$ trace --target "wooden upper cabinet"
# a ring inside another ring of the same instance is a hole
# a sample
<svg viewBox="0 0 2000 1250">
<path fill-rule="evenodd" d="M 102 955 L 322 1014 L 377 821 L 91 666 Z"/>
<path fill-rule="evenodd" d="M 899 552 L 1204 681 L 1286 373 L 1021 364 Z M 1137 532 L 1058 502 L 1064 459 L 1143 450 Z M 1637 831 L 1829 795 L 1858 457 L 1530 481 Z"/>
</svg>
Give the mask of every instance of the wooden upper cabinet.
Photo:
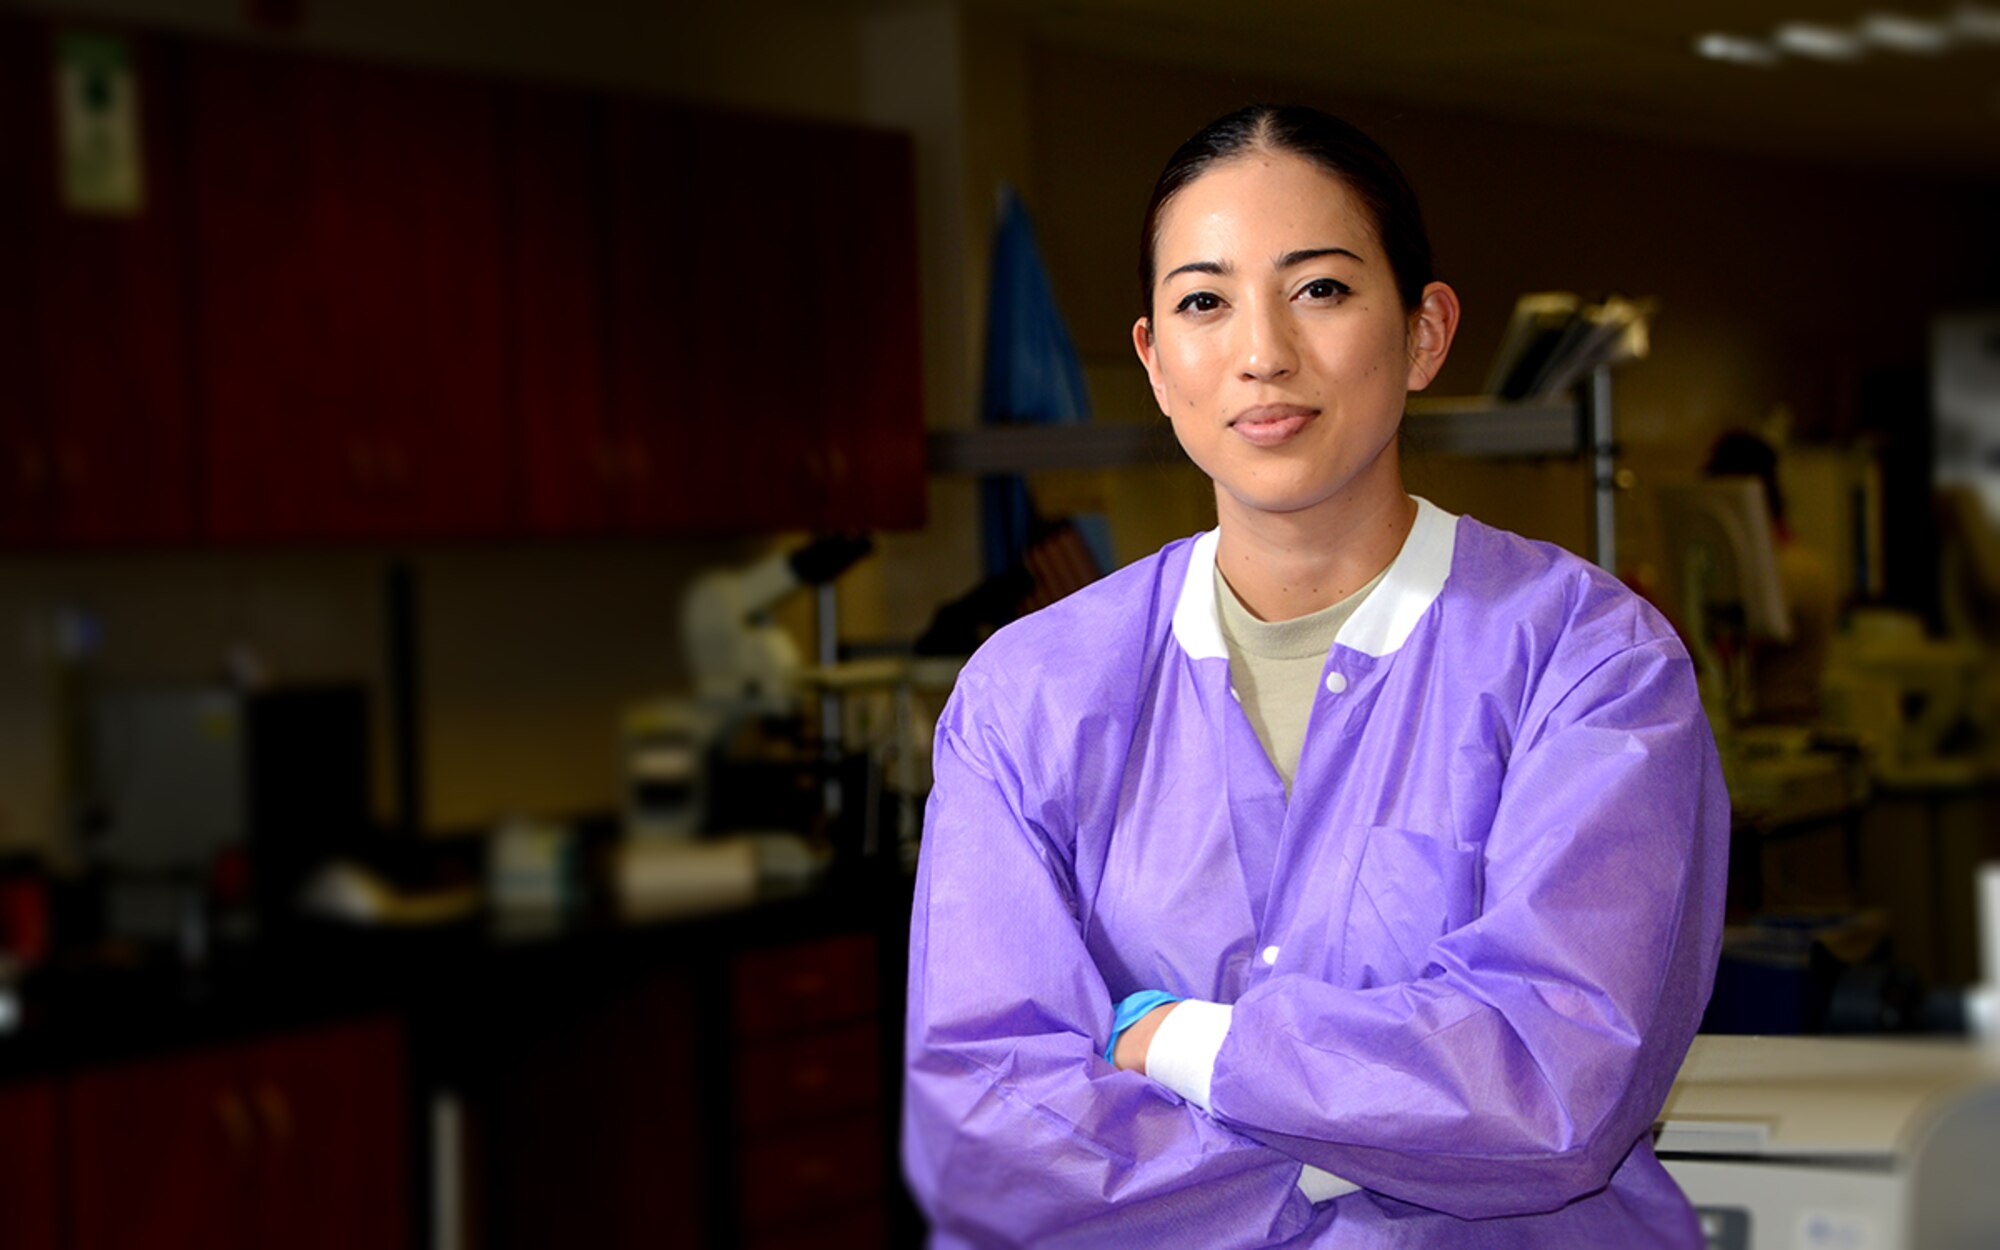
<svg viewBox="0 0 2000 1250">
<path fill-rule="evenodd" d="M 193 538 L 195 443 L 186 322 L 189 277 L 183 245 L 187 188 L 180 144 L 181 74 L 174 44 L 129 36 L 116 41 L 124 70 L 91 77 L 81 91 L 95 101 L 131 100 L 139 199 L 118 213 L 77 209 L 63 202 L 55 81 L 63 36 L 45 23 L 0 16 L 0 319 L 0 542 L 50 547 L 180 543 Z"/>
<path fill-rule="evenodd" d="M 633 535 L 915 527 L 924 501 L 915 209 L 908 140 L 853 127 L 736 115 L 663 101 L 521 85 L 210 41 L 134 35 L 123 44 L 137 94 L 144 203 L 122 216 L 76 212 L 61 203 L 53 84 L 60 36 L 48 22 L 0 15 L 0 429 L 0 546 L 33 547 Z"/>
<path fill-rule="evenodd" d="M 222 540 L 404 539 L 494 535 L 511 528 L 515 439 L 504 395 L 498 88 L 474 79 L 204 45 L 190 52 L 190 126 L 194 185 L 193 252 L 201 280 L 196 301 L 196 371 L 205 418 L 207 529 Z"/>
<path fill-rule="evenodd" d="M 745 475 L 713 456 L 701 439 L 698 385 L 713 363 L 707 358 L 706 326 L 726 311 L 703 306 L 697 276 L 717 242 L 699 235 L 701 199 L 709 192 L 693 179 L 689 151 L 698 128 L 695 114 L 664 102 L 618 99 L 607 102 L 604 118 L 605 338 L 611 469 L 608 479 L 621 528 L 641 533 L 719 528 L 709 498 L 722 478 L 739 489 Z"/>
<path fill-rule="evenodd" d="M 814 368 L 823 381 L 815 416 L 825 478 L 816 523 L 821 528 L 916 528 L 925 518 L 925 471 L 921 364 L 922 354 L 914 174 L 910 141 L 892 133 L 857 131 L 830 145 L 820 171 L 824 192 L 807 216 L 822 263 L 819 282 L 824 327 Z"/>
<path fill-rule="evenodd" d="M 607 396 L 605 333 L 606 216 L 603 206 L 603 105 L 599 98 L 579 91 L 525 87 L 507 91 L 502 108 L 507 394 L 520 434 L 523 522 L 530 534 L 547 535 L 606 533 L 618 530 L 616 488 L 628 475 L 627 454 L 612 426 Z"/>
<path fill-rule="evenodd" d="M 659 104 L 620 102 L 611 110 L 607 154 L 612 258 L 609 349 L 615 424 L 645 472 L 621 484 L 628 523 L 644 528 L 714 531 L 915 526 L 923 517 L 923 477 L 913 189 L 906 139 L 852 128 L 674 109 Z"/>
</svg>

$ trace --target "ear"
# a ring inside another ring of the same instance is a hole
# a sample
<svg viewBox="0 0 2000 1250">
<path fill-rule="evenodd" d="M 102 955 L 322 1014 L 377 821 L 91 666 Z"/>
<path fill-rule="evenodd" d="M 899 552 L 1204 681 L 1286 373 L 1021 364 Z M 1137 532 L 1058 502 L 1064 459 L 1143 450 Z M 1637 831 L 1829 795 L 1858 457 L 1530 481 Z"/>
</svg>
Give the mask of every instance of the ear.
<svg viewBox="0 0 2000 1250">
<path fill-rule="evenodd" d="M 1409 334 L 1410 364 L 1407 385 L 1410 391 L 1424 390 L 1443 366 L 1456 332 L 1460 316 L 1460 303 L 1452 288 L 1441 282 L 1432 282 L 1425 287 L 1417 309 L 1410 314 Z"/>
<path fill-rule="evenodd" d="M 1158 362 L 1150 318 L 1141 316 L 1133 325 L 1133 340 L 1135 351 L 1146 371 L 1158 406 L 1163 415 L 1171 418 L 1172 414 L 1168 410 L 1164 385 Z"/>
</svg>

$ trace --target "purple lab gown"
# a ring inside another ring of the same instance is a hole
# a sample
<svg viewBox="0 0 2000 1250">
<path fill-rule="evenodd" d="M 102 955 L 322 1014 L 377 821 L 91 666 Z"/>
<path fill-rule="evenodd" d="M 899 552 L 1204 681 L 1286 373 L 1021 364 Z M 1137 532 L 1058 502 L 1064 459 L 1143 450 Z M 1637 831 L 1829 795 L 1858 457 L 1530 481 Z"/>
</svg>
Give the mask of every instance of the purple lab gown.
<svg viewBox="0 0 2000 1250">
<path fill-rule="evenodd" d="M 1686 651 L 1661 617 L 1611 578 L 1571 555 L 1420 504 L 1417 524 L 1385 579 L 1342 630 L 1326 664 L 1290 797 L 1232 694 L 1213 594 L 1214 533 L 1179 542 L 998 633 L 967 665 L 939 722 L 911 935 L 903 1164 L 938 1246 L 1201 1247 L 1700 1246 L 1693 1211 L 1652 1154 L 1647 1134 L 1698 1024 L 1719 952 L 1728 823 L 1726 792 Z M 1235 1006 L 1213 1070 L 1210 1112 L 1102 1058 L 1116 1001 L 1144 987 Z M 1305 1163 L 1363 1187 L 1315 1205 L 1296 1186 Z"/>
</svg>

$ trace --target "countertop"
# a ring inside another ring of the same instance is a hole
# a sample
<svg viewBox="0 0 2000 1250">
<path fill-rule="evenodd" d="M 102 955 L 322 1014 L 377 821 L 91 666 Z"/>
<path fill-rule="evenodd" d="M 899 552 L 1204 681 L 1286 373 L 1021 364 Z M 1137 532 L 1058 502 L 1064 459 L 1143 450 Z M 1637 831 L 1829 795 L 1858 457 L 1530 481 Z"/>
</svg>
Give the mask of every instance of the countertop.
<svg viewBox="0 0 2000 1250">
<path fill-rule="evenodd" d="M 118 967 L 62 962 L 37 970 L 15 988 L 22 1006 L 17 1027 L 0 1036 L 0 1081 L 25 1079 L 380 1013 L 450 1027 L 529 1016 L 578 988 L 672 967 L 720 977 L 731 952 L 838 933 L 872 933 L 883 939 L 885 976 L 899 969 L 910 906 L 910 877 L 891 866 L 860 865 L 805 883 L 770 882 L 742 901 L 636 919 L 599 915 L 564 921 L 489 914 L 434 928 L 372 928 L 323 922 L 303 924 L 280 939 L 218 943 L 206 964 L 194 969 L 165 960 Z"/>
</svg>

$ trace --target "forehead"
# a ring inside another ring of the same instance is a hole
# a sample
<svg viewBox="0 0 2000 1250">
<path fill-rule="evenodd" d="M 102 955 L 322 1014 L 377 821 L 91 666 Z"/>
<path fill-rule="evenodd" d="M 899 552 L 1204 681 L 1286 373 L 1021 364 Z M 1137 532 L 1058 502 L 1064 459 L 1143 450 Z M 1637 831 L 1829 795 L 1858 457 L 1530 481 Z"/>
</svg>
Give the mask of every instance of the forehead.
<svg viewBox="0 0 2000 1250">
<path fill-rule="evenodd" d="M 1193 259 L 1227 260 L 1239 253 L 1275 255 L 1299 247 L 1347 247 L 1372 264 L 1381 257 L 1377 231 L 1370 212 L 1344 181 L 1315 163 L 1289 153 L 1260 151 L 1218 162 L 1180 190 L 1162 209 L 1157 230 L 1157 258 L 1166 269 Z"/>
</svg>

